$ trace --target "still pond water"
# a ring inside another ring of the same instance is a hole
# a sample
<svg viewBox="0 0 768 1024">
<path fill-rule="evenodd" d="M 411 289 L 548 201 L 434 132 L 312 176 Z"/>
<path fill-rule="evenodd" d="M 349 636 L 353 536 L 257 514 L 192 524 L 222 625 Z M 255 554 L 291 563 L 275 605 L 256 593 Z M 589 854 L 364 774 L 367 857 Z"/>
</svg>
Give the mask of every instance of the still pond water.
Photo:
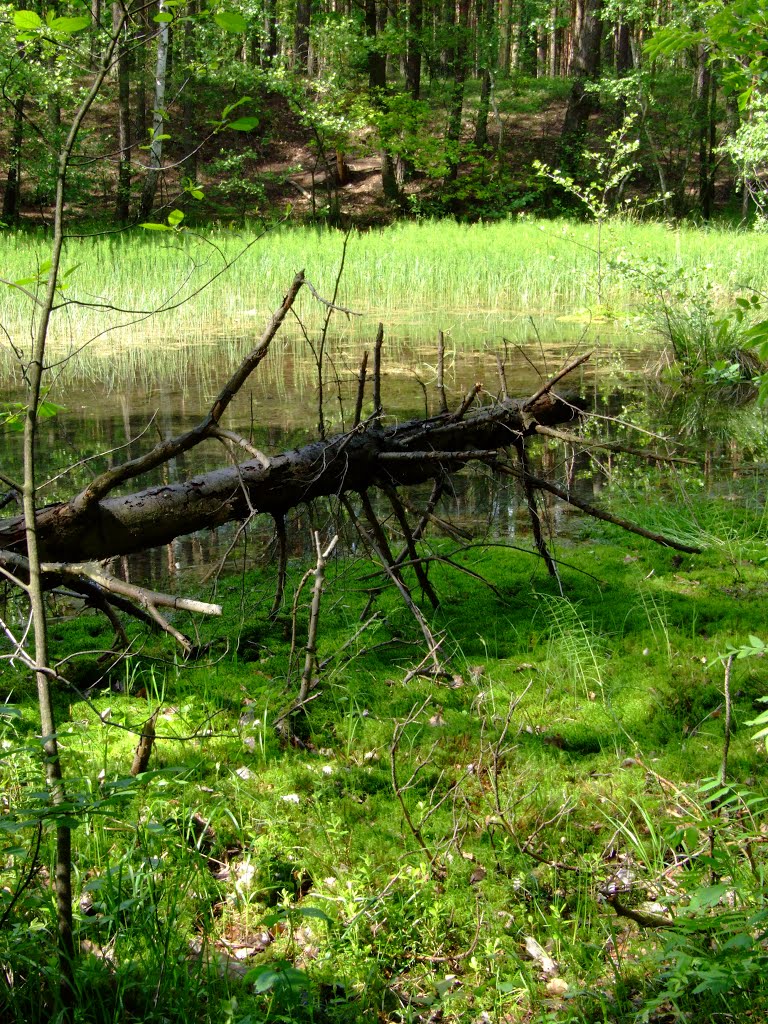
<svg viewBox="0 0 768 1024">
<path fill-rule="evenodd" d="M 558 387 L 601 417 L 617 417 L 621 423 L 595 419 L 592 436 L 619 438 L 635 448 L 649 442 L 648 430 L 662 435 L 669 443 L 653 440 L 656 450 L 680 450 L 684 444 L 697 463 L 681 471 L 687 485 L 693 476 L 714 495 L 749 494 L 754 501 L 761 486 L 761 466 L 768 455 L 764 418 L 751 403 L 683 393 L 659 382 L 659 341 L 604 327 L 585 329 L 552 323 L 532 328 L 522 344 L 492 338 L 483 348 L 459 346 L 447 335 L 445 369 L 450 402 L 457 404 L 474 382 L 482 382 L 485 402 L 499 393 L 498 355 L 503 361 L 510 395 L 526 397 L 575 355 L 591 350 L 592 359 Z M 48 399 L 63 407 L 42 426 L 40 480 L 51 480 L 42 493 L 47 503 L 65 497 L 106 467 L 143 453 L 159 439 L 178 434 L 198 421 L 253 339 L 210 334 L 205 341 L 185 346 L 171 339 L 156 339 L 128 356 L 123 352 L 91 359 L 79 373 L 75 362 L 54 373 Z M 256 447 L 270 455 L 303 444 L 315 436 L 317 417 L 317 363 L 304 339 L 284 333 L 230 408 L 224 426 L 249 438 Z M 436 330 L 429 339 L 412 338 L 402 328 L 398 337 L 384 340 L 382 392 L 387 416 L 394 421 L 436 410 Z M 448 513 L 476 532 L 505 538 L 528 537 L 528 518 L 514 482 L 489 484 L 486 473 L 464 473 Z M 179 538 L 172 546 L 131 559 L 131 578 L 157 581 L 170 576 L 204 576 L 225 557 L 238 530 L 233 525 L 217 532 Z M 534 471 L 570 488 L 589 501 L 609 487 L 625 487 L 631 476 L 603 452 L 591 457 L 565 447 L 537 445 L 533 453 Z M 326 421 L 329 434 L 348 424 L 355 397 L 361 346 L 341 336 L 328 339 L 325 375 L 327 394 Z M 223 464 L 228 457 L 218 442 L 209 441 L 138 482 L 130 489 L 183 479 Z M 558 534 L 573 532 L 581 520 L 559 502 L 549 503 L 549 530 Z M 5 432 L 1 467 L 8 476 L 20 477 L 20 435 Z M 0 383 L 0 401 L 20 400 L 24 392 L 11 372 Z M 258 556 L 268 543 L 268 522 L 252 531 L 251 553 Z M 299 555 L 309 538 L 309 524 L 299 522 L 293 531 Z M 639 519 L 649 510 L 637 508 Z"/>
</svg>

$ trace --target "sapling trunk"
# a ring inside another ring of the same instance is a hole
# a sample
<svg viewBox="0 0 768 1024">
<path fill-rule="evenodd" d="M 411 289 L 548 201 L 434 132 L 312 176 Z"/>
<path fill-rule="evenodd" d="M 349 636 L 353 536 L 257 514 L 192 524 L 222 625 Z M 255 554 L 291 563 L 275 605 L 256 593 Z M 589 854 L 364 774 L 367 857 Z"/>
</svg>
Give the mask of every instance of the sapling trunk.
<svg viewBox="0 0 768 1024">
<path fill-rule="evenodd" d="M 57 293 L 64 240 L 64 214 L 66 182 L 70 159 L 84 118 L 99 93 L 110 67 L 117 39 L 124 23 L 124 15 L 115 27 L 91 87 L 77 110 L 57 159 L 53 232 L 48 273 L 43 297 L 37 300 L 37 321 L 30 360 L 25 369 L 27 397 L 24 425 L 22 490 L 28 572 L 26 588 L 31 613 L 35 671 L 47 784 L 54 807 L 61 808 L 67 800 L 59 751 L 50 682 L 52 673 L 49 666 L 47 619 L 39 552 L 37 518 L 36 450 L 38 418 L 44 370 L 46 345 Z M 56 824 L 56 856 L 54 886 L 58 932 L 60 1020 L 63 1024 L 73 1024 L 75 1009 L 74 962 L 75 956 L 72 909 L 72 846 L 71 827 L 61 816 Z"/>
</svg>

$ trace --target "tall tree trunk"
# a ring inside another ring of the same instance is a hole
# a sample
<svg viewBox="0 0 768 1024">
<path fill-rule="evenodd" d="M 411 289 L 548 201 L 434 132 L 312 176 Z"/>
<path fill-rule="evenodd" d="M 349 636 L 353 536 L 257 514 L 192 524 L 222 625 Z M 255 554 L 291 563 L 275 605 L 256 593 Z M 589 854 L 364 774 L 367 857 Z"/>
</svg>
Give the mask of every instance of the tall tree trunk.
<svg viewBox="0 0 768 1024">
<path fill-rule="evenodd" d="M 92 20 L 94 26 L 100 27 L 102 10 L 102 0 L 90 0 L 90 11 Z M 90 54 L 90 66 L 93 71 L 96 68 L 98 63 L 98 34 L 94 31 L 91 35 Z"/>
<path fill-rule="evenodd" d="M 265 36 L 263 49 L 264 57 L 264 62 L 269 65 L 273 63 L 278 54 L 277 0 L 266 0 L 264 8 L 264 20 Z"/>
<path fill-rule="evenodd" d="M 309 69 L 309 37 L 311 13 L 311 0 L 297 0 L 294 33 L 294 70 L 301 74 L 307 74 Z"/>
<path fill-rule="evenodd" d="M 8 223 L 14 223 L 19 219 L 21 196 L 21 161 L 24 131 L 24 110 L 25 96 L 21 95 L 13 101 L 14 113 L 14 118 L 8 146 L 8 166 L 2 211 L 2 220 Z"/>
<path fill-rule="evenodd" d="M 130 70 L 127 42 L 127 29 L 123 25 L 117 53 L 118 111 L 118 176 L 115 214 L 118 222 L 127 223 L 130 218 L 131 160 Z M 123 6 L 120 0 L 114 0 L 112 9 L 113 31 L 117 31 L 121 22 Z"/>
<path fill-rule="evenodd" d="M 477 14 L 478 22 L 478 68 L 481 80 L 481 85 L 474 139 L 475 145 L 480 149 L 484 148 L 488 141 L 488 133 L 487 129 L 492 85 L 492 66 L 495 49 L 494 40 L 495 0 L 478 0 Z"/>
<path fill-rule="evenodd" d="M 617 25 L 615 34 L 616 38 L 615 43 L 615 67 L 617 76 L 622 77 L 626 76 L 632 68 L 632 54 L 630 42 L 630 26 L 626 23 L 622 22 Z"/>
<path fill-rule="evenodd" d="M 512 38 L 512 7 L 511 0 L 501 0 L 499 20 L 499 41 L 498 62 L 499 72 L 503 75 L 509 74 L 511 58 Z"/>
<path fill-rule="evenodd" d="M 468 24 L 470 0 L 458 0 L 458 18 L 455 28 L 454 42 L 450 54 L 450 69 L 452 82 L 448 114 L 448 124 L 446 134 L 447 162 L 448 168 L 445 181 L 452 182 L 457 180 L 459 165 L 459 146 L 461 134 L 465 85 L 467 73 L 468 33 Z"/>
<path fill-rule="evenodd" d="M 421 82 L 422 44 L 421 34 L 423 27 L 423 0 L 409 0 L 408 4 L 407 47 L 405 66 L 405 86 L 407 94 L 414 100 L 418 100 L 420 96 Z"/>
<path fill-rule="evenodd" d="M 376 40 L 380 25 L 380 5 L 383 0 L 365 0 L 365 25 L 368 48 L 367 60 L 368 68 L 368 84 L 373 104 L 380 108 L 384 107 L 386 86 L 386 55 L 377 49 Z M 384 146 L 380 152 L 380 168 L 383 194 L 387 200 L 398 204 L 401 198 L 398 182 L 398 173 L 392 155 Z"/>
<path fill-rule="evenodd" d="M 194 87 L 190 84 L 184 90 L 182 102 L 182 126 L 185 154 L 185 170 L 187 175 L 193 182 L 197 182 L 198 166 L 198 135 L 196 123 L 197 106 Z M 188 9 L 189 17 L 185 20 L 183 36 L 184 58 L 188 64 L 194 57 L 194 28 L 196 24 L 195 19 L 199 12 L 198 0 L 189 0 Z"/>
<path fill-rule="evenodd" d="M 149 165 L 142 193 L 139 217 L 142 221 L 150 216 L 153 207 L 162 165 L 163 141 L 162 137 L 165 120 L 165 98 L 169 35 L 169 23 L 161 22 L 157 36 L 157 46 L 152 133 Z M 159 0 L 159 13 L 165 13 L 164 0 Z"/>
<path fill-rule="evenodd" d="M 53 203 L 55 194 L 55 182 L 58 171 L 58 154 L 61 143 L 61 102 L 57 91 L 54 89 L 48 94 L 46 111 L 47 125 L 46 142 L 50 151 L 49 164 L 50 179 L 38 184 L 37 200 L 43 204 Z M 55 64 L 51 63 L 51 72 L 55 74 Z"/>
<path fill-rule="evenodd" d="M 577 0 L 577 11 L 571 68 L 573 83 L 561 133 L 558 156 L 558 163 L 565 172 L 574 171 L 580 155 L 579 151 L 590 115 L 597 110 L 599 104 L 596 93 L 586 88 L 587 84 L 597 79 L 600 67 L 600 53 L 603 22 L 601 18 L 602 0 Z"/>
<path fill-rule="evenodd" d="M 546 30 L 543 26 L 538 26 L 536 33 L 536 78 L 545 78 L 548 72 L 548 60 L 549 36 Z"/>
<path fill-rule="evenodd" d="M 406 94 L 415 102 L 419 100 L 421 87 L 423 8 L 423 0 L 408 0 L 407 11 L 406 52 L 404 66 L 405 88 Z M 413 177 L 414 169 L 412 162 L 403 155 L 398 153 L 394 166 L 395 184 L 398 188 L 398 201 L 399 199 L 399 186 Z M 384 168 L 382 182 L 386 192 L 389 183 L 384 179 Z"/>
<path fill-rule="evenodd" d="M 149 75 L 148 65 L 149 59 L 149 50 L 148 43 L 154 34 L 152 25 L 149 19 L 147 6 L 140 3 L 136 9 L 135 18 L 136 31 L 135 40 L 131 53 L 131 69 L 134 73 L 134 85 L 136 138 L 143 144 L 147 141 L 149 130 L 147 87 Z"/>
<path fill-rule="evenodd" d="M 55 189 L 53 231 L 44 297 L 39 300 L 31 356 L 25 368 L 25 380 L 27 387 L 23 449 L 23 488 L 24 531 L 28 563 L 28 583 L 25 589 L 29 600 L 34 648 L 34 672 L 36 679 L 47 784 L 56 818 L 56 856 L 53 888 L 55 896 L 58 935 L 60 1012 L 55 1017 L 64 1024 L 74 1024 L 76 1004 L 74 981 L 74 964 L 76 953 L 73 930 L 72 895 L 72 840 L 68 814 L 63 813 L 66 796 L 58 745 L 51 687 L 45 600 L 43 592 L 39 545 L 36 470 L 39 413 L 46 366 L 46 346 L 51 318 L 57 298 L 64 241 L 64 215 L 67 173 L 80 129 L 84 120 L 100 92 L 112 63 L 116 46 L 116 34 L 112 34 L 105 48 L 100 66 L 70 124 L 64 142 L 58 149 Z"/>
<path fill-rule="evenodd" d="M 367 63 L 369 88 L 375 99 L 386 88 L 386 56 L 377 50 L 376 41 L 379 25 L 379 5 L 382 0 L 365 0 L 365 26 L 368 43 Z"/>
<path fill-rule="evenodd" d="M 443 39 L 447 40 L 451 37 L 456 21 L 456 0 L 438 0 L 438 4 L 442 9 L 442 19 L 439 26 Z M 440 76 L 445 77 L 450 77 L 453 60 L 454 47 L 447 42 L 440 51 Z"/>
<path fill-rule="evenodd" d="M 562 44 L 562 28 L 558 23 L 559 18 L 558 3 L 553 2 L 550 12 L 550 25 L 548 59 L 549 75 L 553 78 L 559 76 L 559 68 L 561 56 Z"/>
<path fill-rule="evenodd" d="M 698 153 L 699 203 L 702 216 L 705 221 L 710 220 L 712 214 L 714 186 L 713 174 L 716 125 L 716 91 L 714 79 L 709 63 L 707 47 L 702 43 L 698 48 L 697 55 L 695 115 L 698 140 Z"/>
</svg>

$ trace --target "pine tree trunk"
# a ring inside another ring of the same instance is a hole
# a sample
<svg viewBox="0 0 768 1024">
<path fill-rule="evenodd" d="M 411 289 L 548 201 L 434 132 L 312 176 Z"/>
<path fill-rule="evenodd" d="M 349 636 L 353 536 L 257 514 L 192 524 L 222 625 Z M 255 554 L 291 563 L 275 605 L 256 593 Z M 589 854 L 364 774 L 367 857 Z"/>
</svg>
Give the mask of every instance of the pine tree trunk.
<svg viewBox="0 0 768 1024">
<path fill-rule="evenodd" d="M 598 108 L 599 104 L 596 92 L 587 89 L 588 83 L 596 80 L 599 74 L 602 31 L 603 23 L 601 19 L 602 0 L 578 0 L 571 70 L 574 79 L 561 132 L 558 156 L 559 167 L 566 172 L 573 171 L 578 161 L 580 148 L 589 118 Z"/>
<path fill-rule="evenodd" d="M 501 0 L 499 20 L 499 43 L 498 62 L 499 72 L 503 75 L 509 74 L 510 67 L 512 40 L 512 32 L 511 28 L 512 18 L 511 0 Z"/>
</svg>

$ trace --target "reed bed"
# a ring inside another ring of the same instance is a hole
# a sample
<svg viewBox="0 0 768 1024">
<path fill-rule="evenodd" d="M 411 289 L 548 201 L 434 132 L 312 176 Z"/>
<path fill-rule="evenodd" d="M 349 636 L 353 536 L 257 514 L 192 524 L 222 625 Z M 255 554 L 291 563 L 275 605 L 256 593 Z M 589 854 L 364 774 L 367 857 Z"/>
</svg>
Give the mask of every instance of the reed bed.
<svg viewBox="0 0 768 1024">
<path fill-rule="evenodd" d="M 189 358 L 207 358 L 209 348 L 241 350 L 275 307 L 296 271 L 303 268 L 318 293 L 330 299 L 341 266 L 345 235 L 334 229 L 280 227 L 259 235 L 255 229 L 238 231 L 215 228 L 175 235 L 141 230 L 68 240 L 63 268 L 69 271 L 63 305 L 54 315 L 50 340 L 59 359 L 81 350 L 81 372 L 102 374 L 142 367 L 161 350 L 164 362 L 185 364 Z M 392 340 L 432 338 L 438 328 L 449 331 L 456 346 L 476 346 L 505 337 L 519 343 L 531 336 L 530 318 L 541 323 L 549 340 L 568 333 L 558 317 L 587 321 L 583 311 L 597 307 L 597 236 L 594 224 L 521 219 L 493 224 L 460 225 L 452 221 L 402 223 L 349 236 L 337 302 L 361 316 L 335 316 L 333 329 L 344 342 L 369 339 L 382 319 Z M 741 288 L 768 288 L 768 237 L 735 231 L 614 222 L 603 228 L 603 258 L 623 252 L 655 258 L 708 279 L 723 303 Z M 30 278 L 46 258 L 49 236 L 42 231 L 5 231 L 0 236 L 0 251 L 5 281 Z M 0 321 L 22 351 L 34 324 L 34 306 L 19 290 L 4 288 L 0 294 Z M 627 276 L 607 272 L 602 283 L 601 305 L 621 316 L 636 307 L 639 297 Z M 305 289 L 295 309 L 306 331 L 318 331 L 326 309 Z M 286 329 L 287 336 L 301 336 L 302 328 L 296 319 Z M 6 358 L 3 372 L 6 377 L 14 360 Z"/>
</svg>

